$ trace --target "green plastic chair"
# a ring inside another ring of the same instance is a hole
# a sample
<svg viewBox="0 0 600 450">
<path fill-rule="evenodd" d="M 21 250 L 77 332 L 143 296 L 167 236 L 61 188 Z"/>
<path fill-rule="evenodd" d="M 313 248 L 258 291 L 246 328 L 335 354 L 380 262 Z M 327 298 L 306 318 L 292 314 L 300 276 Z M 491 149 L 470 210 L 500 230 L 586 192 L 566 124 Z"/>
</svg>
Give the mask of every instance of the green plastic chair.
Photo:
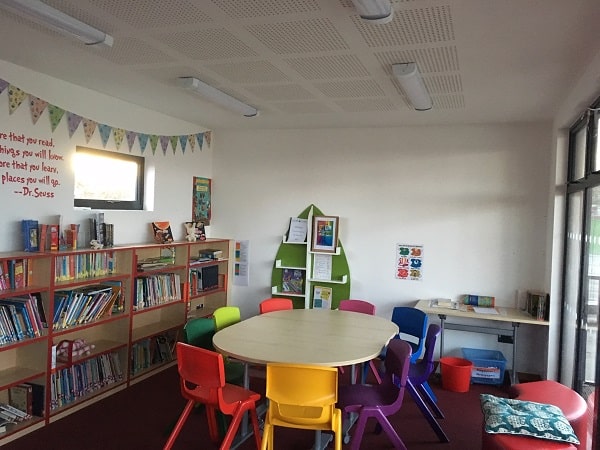
<svg viewBox="0 0 600 450">
<path fill-rule="evenodd" d="M 214 311 L 213 315 L 217 332 L 220 330 L 241 321 L 241 316 L 240 309 L 235 306 L 225 306 L 218 308 Z"/>
</svg>

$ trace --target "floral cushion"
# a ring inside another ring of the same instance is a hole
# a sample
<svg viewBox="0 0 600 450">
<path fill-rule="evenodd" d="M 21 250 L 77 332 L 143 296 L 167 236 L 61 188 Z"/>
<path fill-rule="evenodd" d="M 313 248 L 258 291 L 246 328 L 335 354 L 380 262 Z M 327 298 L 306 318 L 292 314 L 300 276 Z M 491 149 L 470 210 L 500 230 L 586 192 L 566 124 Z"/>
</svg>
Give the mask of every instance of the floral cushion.
<svg viewBox="0 0 600 450">
<path fill-rule="evenodd" d="M 481 406 L 484 416 L 485 431 L 492 434 L 499 433 L 518 435 L 571 443 L 578 445 L 579 441 L 572 427 L 558 406 L 522 400 L 497 397 L 489 394 L 480 394 Z"/>
</svg>

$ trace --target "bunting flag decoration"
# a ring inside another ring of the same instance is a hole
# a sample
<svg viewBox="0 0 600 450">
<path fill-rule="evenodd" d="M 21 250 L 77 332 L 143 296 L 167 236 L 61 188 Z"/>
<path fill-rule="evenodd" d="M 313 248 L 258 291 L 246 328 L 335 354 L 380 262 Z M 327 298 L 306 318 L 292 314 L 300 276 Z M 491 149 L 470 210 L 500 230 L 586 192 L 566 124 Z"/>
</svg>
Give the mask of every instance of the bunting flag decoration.
<svg viewBox="0 0 600 450">
<path fill-rule="evenodd" d="M 0 79 L 0 95 L 9 85 L 10 84 L 6 81 L 2 79 Z"/>
<path fill-rule="evenodd" d="M 148 134 L 139 133 L 138 136 L 138 140 L 140 147 L 141 153 L 143 154 L 146 149 L 149 136 Z"/>
<path fill-rule="evenodd" d="M 60 123 L 65 113 L 67 113 L 67 123 L 69 136 L 71 139 L 83 121 L 85 140 L 88 145 L 98 127 L 100 131 L 102 143 L 105 149 L 111 133 L 113 133 L 115 145 L 118 151 L 126 136 L 130 154 L 132 151 L 137 135 L 142 155 L 145 151 L 149 140 L 154 155 L 159 141 L 165 156 L 170 142 L 174 156 L 177 151 L 177 146 L 179 142 L 183 155 L 189 145 L 193 153 L 197 143 L 202 151 L 204 140 L 210 147 L 211 141 L 211 130 L 200 133 L 185 135 L 162 136 L 145 134 L 114 127 L 104 124 L 100 124 L 95 121 L 65 110 L 19 88 L 8 81 L 0 79 L 0 94 L 7 90 L 8 98 L 9 115 L 17 110 L 27 97 L 28 99 L 32 121 L 35 126 L 45 110 L 49 110 L 49 118 L 52 131 L 53 133 Z"/>
<path fill-rule="evenodd" d="M 97 122 L 93 121 L 94 120 L 84 118 L 83 120 L 83 124 L 84 132 L 86 139 L 86 143 L 90 143 L 89 142 L 95 132 L 97 124 Z"/>
<path fill-rule="evenodd" d="M 56 128 L 62 119 L 63 115 L 64 117 L 65 110 L 57 106 L 50 104 L 48 106 L 51 128 L 53 133 L 56 129 Z"/>
<path fill-rule="evenodd" d="M 125 136 L 125 129 L 115 128 L 113 130 L 113 136 L 117 150 L 119 150 Z"/>
<path fill-rule="evenodd" d="M 33 124 L 36 124 L 39 118 L 46 108 L 48 104 L 47 102 L 39 98 L 29 94 L 30 110 Z"/>
<path fill-rule="evenodd" d="M 21 104 L 25 98 L 26 93 L 14 85 L 10 84 L 8 88 L 9 104 L 9 114 L 12 114 Z"/>
<path fill-rule="evenodd" d="M 156 135 L 150 135 L 150 138 L 149 138 L 152 151 L 152 154 L 155 155 L 156 149 L 158 142 L 158 136 Z"/>
<path fill-rule="evenodd" d="M 134 144 L 136 135 L 136 133 L 132 131 L 126 131 L 126 138 L 127 140 L 129 153 L 133 152 L 132 151 L 132 148 Z"/>
<path fill-rule="evenodd" d="M 186 135 L 183 135 L 179 136 L 179 141 L 181 146 L 182 152 L 182 154 L 185 154 L 186 147 L 188 138 Z"/>
<path fill-rule="evenodd" d="M 169 140 L 168 136 L 160 136 L 160 140 L 161 146 L 163 153 L 163 155 L 166 155 L 166 151 L 168 146 Z"/>
<path fill-rule="evenodd" d="M 80 116 L 76 114 L 71 112 L 67 112 L 67 120 L 69 135 L 72 139 L 74 133 L 78 128 L 83 118 Z"/>
<path fill-rule="evenodd" d="M 99 129 L 102 142 L 104 148 L 106 148 L 107 143 L 112 129 L 109 125 L 103 124 L 98 124 L 98 129 Z"/>
</svg>

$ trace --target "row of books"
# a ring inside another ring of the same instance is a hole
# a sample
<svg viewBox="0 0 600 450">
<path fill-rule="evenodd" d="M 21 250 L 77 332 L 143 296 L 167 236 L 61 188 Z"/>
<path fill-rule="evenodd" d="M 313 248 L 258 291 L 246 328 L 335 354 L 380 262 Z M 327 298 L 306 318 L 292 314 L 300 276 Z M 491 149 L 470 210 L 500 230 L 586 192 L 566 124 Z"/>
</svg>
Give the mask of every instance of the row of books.
<svg viewBox="0 0 600 450">
<path fill-rule="evenodd" d="M 31 273 L 29 269 L 30 260 L 26 258 L 22 259 L 17 259 L 3 260 L 0 266 L 0 290 L 17 289 L 29 286 L 31 281 L 30 278 Z"/>
<path fill-rule="evenodd" d="M 21 422 L 32 418 L 31 414 L 28 414 L 18 408 L 14 407 L 9 404 L 5 403 L 0 403 L 0 425 L 3 428 L 2 432 L 6 431 L 5 425 L 8 424 Z"/>
<path fill-rule="evenodd" d="M 57 256 L 55 259 L 55 281 L 67 281 L 71 280 L 110 275 L 116 272 L 116 261 L 112 252 L 93 252 L 91 253 L 82 253 Z"/>
<path fill-rule="evenodd" d="M 131 361 L 131 374 L 136 375 L 145 370 L 155 365 L 170 362 L 173 358 L 173 354 L 171 350 L 172 340 L 168 335 L 158 335 L 137 342 L 132 346 Z"/>
<path fill-rule="evenodd" d="M 47 323 L 43 301 L 40 293 L 33 293 L 24 295 L 0 299 L 0 343 L 2 344 L 15 342 L 30 338 L 38 337 L 42 335 L 42 330 L 48 326 Z"/>
<path fill-rule="evenodd" d="M 492 308 L 495 307 L 495 297 L 490 296 L 472 295 L 464 295 L 461 300 L 461 304 L 469 305 L 477 307 L 488 307 Z"/>
<path fill-rule="evenodd" d="M 110 353 L 106 353 L 62 369 L 57 369 L 51 376 L 51 399 L 50 408 L 53 410 L 69 404 L 98 390 L 106 386 L 122 381 L 123 377 L 119 355 L 115 352 Z"/>
<path fill-rule="evenodd" d="M 190 295 L 194 296 L 210 290 L 217 289 L 219 286 L 219 269 L 217 265 L 209 265 L 207 266 L 192 268 L 189 273 L 189 277 Z"/>
<path fill-rule="evenodd" d="M 53 330 L 60 330 L 83 324 L 93 322 L 101 318 L 124 310 L 124 298 L 122 285 L 120 281 L 108 282 L 101 284 L 97 284 L 69 290 L 55 291 L 54 299 Z"/>
<path fill-rule="evenodd" d="M 550 303 L 548 294 L 544 292 L 530 291 L 527 295 L 527 300 L 526 309 L 529 314 L 534 318 L 538 320 L 549 320 L 549 307 Z"/>
<path fill-rule="evenodd" d="M 173 273 L 167 273 L 145 276 L 136 278 L 135 283 L 135 289 L 133 303 L 134 310 L 139 310 L 150 307 L 159 305 L 168 302 L 182 299 L 181 290 L 181 283 L 179 274 Z"/>
</svg>

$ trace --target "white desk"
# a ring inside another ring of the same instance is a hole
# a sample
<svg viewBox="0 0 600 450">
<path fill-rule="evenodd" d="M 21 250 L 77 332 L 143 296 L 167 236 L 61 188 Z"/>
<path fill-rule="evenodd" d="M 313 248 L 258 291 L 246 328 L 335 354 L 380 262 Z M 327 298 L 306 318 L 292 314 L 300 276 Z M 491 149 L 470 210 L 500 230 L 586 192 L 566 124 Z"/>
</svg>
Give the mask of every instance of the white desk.
<svg viewBox="0 0 600 450">
<path fill-rule="evenodd" d="M 432 307 L 429 300 L 419 300 L 415 307 L 423 311 L 428 314 L 436 314 L 440 318 L 441 324 L 440 349 L 440 357 L 443 357 L 444 341 L 444 329 L 475 332 L 487 334 L 497 334 L 502 341 L 513 345 L 513 362 L 511 374 L 511 382 L 516 384 L 517 380 L 516 362 L 517 348 L 517 330 L 520 324 L 526 324 L 542 326 L 550 326 L 548 321 L 537 320 L 524 311 L 515 308 L 499 307 L 495 307 L 499 314 L 483 314 L 474 312 L 472 308 L 466 311 L 440 307 Z M 468 319 L 474 319 L 488 321 L 492 322 L 489 326 L 481 326 L 469 324 L 460 324 L 447 322 L 447 317 L 458 317 Z M 503 328 L 495 326 L 493 322 L 506 322 L 511 323 L 511 328 Z"/>
<path fill-rule="evenodd" d="M 261 364 L 278 363 L 312 364 L 333 367 L 346 366 L 365 362 L 377 357 L 390 339 L 398 333 L 398 327 L 390 320 L 376 316 L 346 311 L 311 309 L 293 309 L 295 310 L 277 311 L 255 316 L 218 331 L 213 338 L 213 343 L 216 349 L 225 355 L 251 363 Z M 250 386 L 247 371 L 244 378 L 245 387 Z M 314 448 L 321 448 L 319 433 Z"/>
</svg>

